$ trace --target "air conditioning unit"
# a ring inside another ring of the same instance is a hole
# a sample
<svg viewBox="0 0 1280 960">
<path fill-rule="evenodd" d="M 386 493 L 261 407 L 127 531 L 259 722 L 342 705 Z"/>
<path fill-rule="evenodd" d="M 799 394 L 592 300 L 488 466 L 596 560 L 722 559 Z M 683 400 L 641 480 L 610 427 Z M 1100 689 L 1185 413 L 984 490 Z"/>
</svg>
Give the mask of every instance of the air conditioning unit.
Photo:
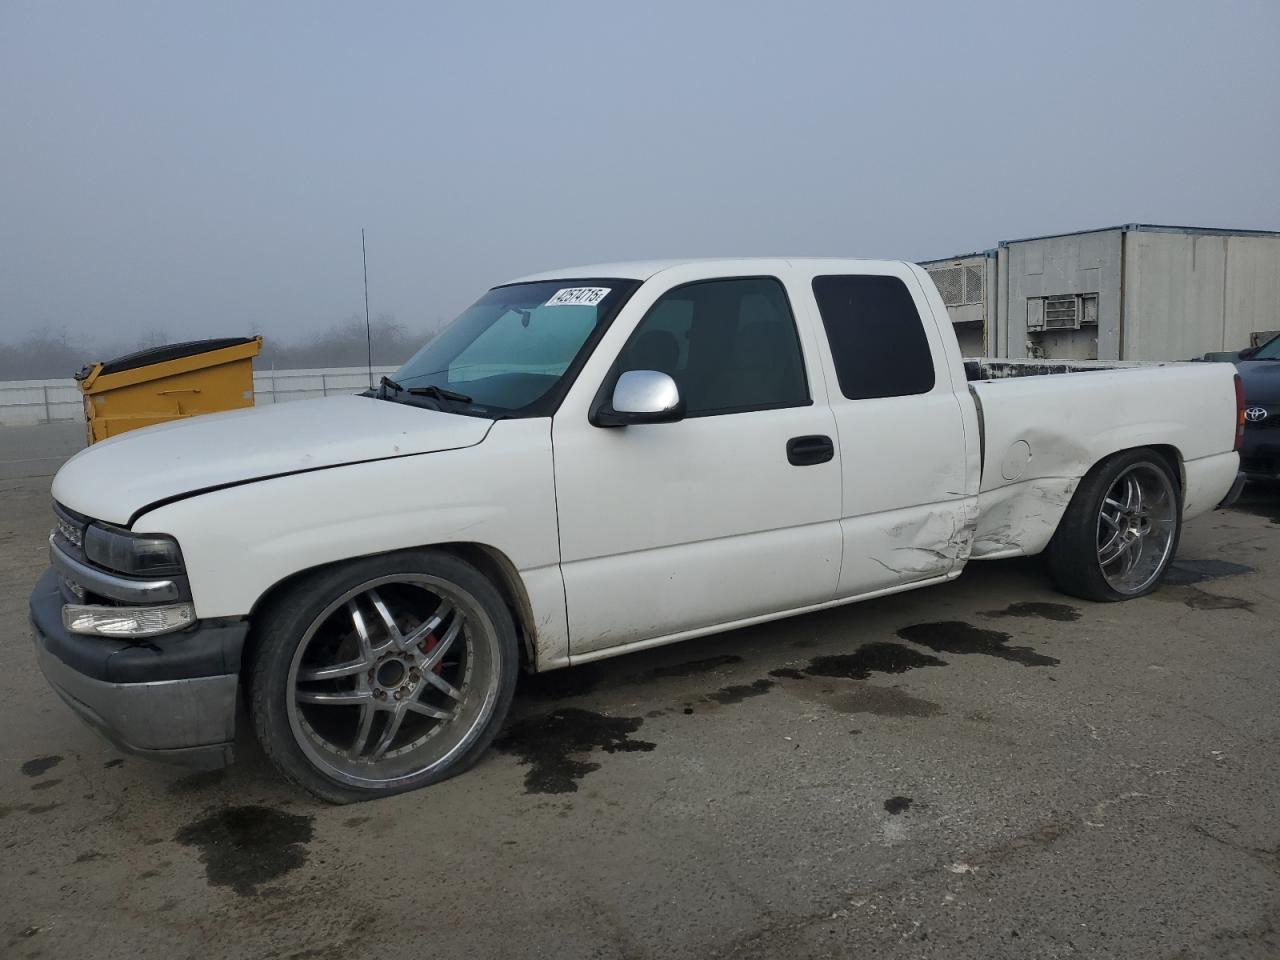
<svg viewBox="0 0 1280 960">
<path fill-rule="evenodd" d="M 1027 332 L 1043 332 L 1079 330 L 1083 325 L 1098 324 L 1098 294 L 1078 294 L 1027 299 Z"/>
</svg>

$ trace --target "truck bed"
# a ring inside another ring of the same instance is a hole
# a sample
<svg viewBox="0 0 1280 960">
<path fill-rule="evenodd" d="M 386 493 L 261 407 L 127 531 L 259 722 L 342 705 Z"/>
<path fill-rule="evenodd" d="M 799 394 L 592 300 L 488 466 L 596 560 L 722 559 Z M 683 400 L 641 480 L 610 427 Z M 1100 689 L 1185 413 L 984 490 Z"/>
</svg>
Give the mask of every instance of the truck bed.
<svg viewBox="0 0 1280 960">
<path fill-rule="evenodd" d="M 1189 518 L 1212 508 L 1229 488 L 1239 464 L 1233 451 L 1235 426 L 1234 368 L 1226 364 L 1194 362 L 1129 362 L 966 359 L 964 364 L 970 392 L 978 404 L 982 459 L 976 528 L 972 551 L 974 559 L 1038 553 L 1046 545 L 1083 475 L 1113 451 L 1152 446 L 1177 460 L 1181 476 L 1184 516 Z M 1093 376 L 1062 377 L 1067 373 Z"/>
</svg>

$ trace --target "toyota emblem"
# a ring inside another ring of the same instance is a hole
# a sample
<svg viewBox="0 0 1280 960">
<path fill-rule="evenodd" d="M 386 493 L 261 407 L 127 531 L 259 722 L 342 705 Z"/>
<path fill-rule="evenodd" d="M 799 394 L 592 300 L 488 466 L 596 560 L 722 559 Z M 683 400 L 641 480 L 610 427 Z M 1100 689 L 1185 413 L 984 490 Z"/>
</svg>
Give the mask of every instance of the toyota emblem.
<svg viewBox="0 0 1280 960">
<path fill-rule="evenodd" d="M 1249 407 L 1245 410 L 1245 417 L 1248 422 L 1259 422 L 1264 420 L 1268 417 L 1268 412 L 1266 408 L 1257 406 Z"/>
</svg>

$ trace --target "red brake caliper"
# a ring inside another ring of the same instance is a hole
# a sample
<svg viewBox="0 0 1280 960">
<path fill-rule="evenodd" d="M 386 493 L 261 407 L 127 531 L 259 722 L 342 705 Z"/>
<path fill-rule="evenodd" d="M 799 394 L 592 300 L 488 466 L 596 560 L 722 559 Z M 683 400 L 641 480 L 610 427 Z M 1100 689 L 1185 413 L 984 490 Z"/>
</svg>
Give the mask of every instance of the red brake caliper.
<svg viewBox="0 0 1280 960">
<path fill-rule="evenodd" d="M 439 645 L 440 640 L 433 631 L 427 635 L 422 644 L 422 651 L 428 655 Z M 434 666 L 433 672 L 438 675 L 442 675 L 443 665 L 442 661 Z"/>
</svg>

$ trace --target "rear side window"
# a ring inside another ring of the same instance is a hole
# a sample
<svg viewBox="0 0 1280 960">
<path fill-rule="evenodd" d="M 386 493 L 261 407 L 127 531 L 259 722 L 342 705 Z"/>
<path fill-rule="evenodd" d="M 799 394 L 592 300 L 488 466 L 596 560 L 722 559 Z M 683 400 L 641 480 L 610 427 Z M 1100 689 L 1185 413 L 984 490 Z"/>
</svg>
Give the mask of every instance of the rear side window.
<svg viewBox="0 0 1280 960">
<path fill-rule="evenodd" d="M 921 320 L 908 289 L 901 279 L 888 276 L 858 275 L 816 276 L 812 285 L 831 349 L 842 395 L 854 400 L 923 394 L 933 390 L 935 380 L 933 359 Z"/>
</svg>

